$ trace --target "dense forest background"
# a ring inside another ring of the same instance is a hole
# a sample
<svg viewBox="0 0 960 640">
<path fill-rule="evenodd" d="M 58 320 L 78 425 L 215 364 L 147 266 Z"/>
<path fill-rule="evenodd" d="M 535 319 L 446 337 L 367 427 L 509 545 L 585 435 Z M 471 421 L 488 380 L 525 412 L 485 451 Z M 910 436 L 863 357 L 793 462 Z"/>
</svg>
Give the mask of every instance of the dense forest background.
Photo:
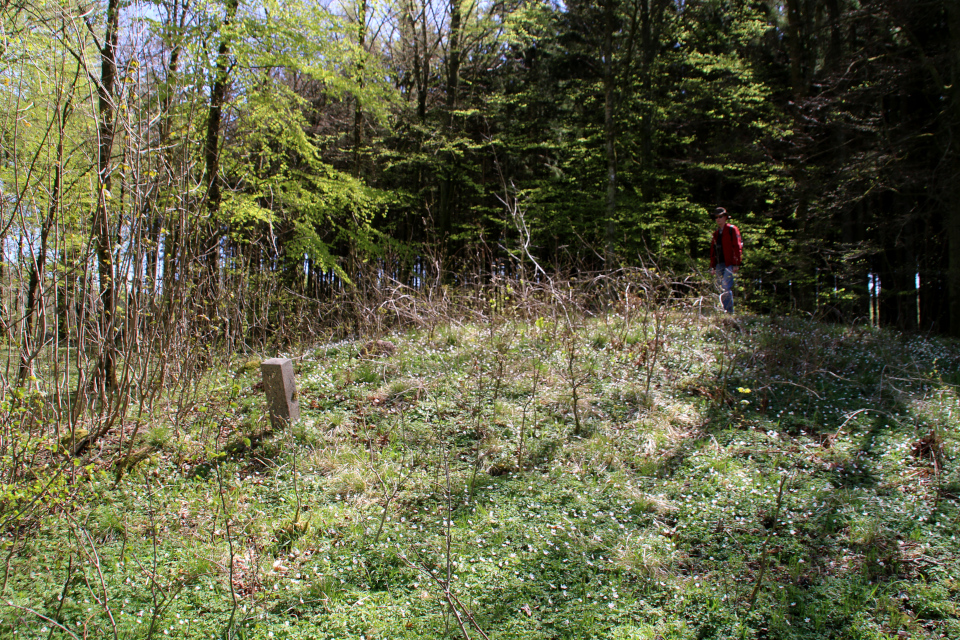
<svg viewBox="0 0 960 640">
<path fill-rule="evenodd" d="M 739 280 L 755 310 L 799 311 L 831 319 L 960 334 L 960 5 L 950 0 L 604 0 L 597 2 L 418 0 L 307 2 L 180 0 L 69 2 L 30 0 L 3 3 L 0 63 L 0 280 L 7 383 L 31 378 L 47 353 L 56 373 L 108 388 L 125 375 L 153 375 L 157 367 L 136 365 L 136 353 L 190 352 L 194 357 L 350 330 L 371 314 L 384 326 L 401 315 L 377 301 L 427 289 L 444 296 L 449 289 L 637 269 L 673 275 L 678 287 L 703 285 L 711 209 L 725 205 L 745 237 L 747 262 Z"/>
</svg>

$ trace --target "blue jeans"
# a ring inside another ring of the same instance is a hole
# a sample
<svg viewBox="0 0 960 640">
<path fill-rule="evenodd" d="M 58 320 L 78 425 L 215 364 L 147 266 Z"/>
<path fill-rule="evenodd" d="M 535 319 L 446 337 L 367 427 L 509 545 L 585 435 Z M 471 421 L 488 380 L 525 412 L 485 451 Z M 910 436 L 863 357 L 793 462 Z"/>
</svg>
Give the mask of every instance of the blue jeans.
<svg viewBox="0 0 960 640">
<path fill-rule="evenodd" d="M 725 312 L 733 314 L 734 310 L 733 290 L 734 286 L 734 275 L 732 267 L 728 266 L 723 263 L 718 263 L 715 268 L 717 283 L 721 291 L 720 299 Z"/>
</svg>

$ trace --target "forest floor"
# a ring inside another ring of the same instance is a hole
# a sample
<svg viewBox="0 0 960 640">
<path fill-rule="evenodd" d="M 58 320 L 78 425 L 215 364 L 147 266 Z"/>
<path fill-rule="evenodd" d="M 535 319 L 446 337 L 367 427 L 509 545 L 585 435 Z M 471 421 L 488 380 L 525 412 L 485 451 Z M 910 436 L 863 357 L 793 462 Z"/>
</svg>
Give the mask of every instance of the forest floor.
<svg viewBox="0 0 960 640">
<path fill-rule="evenodd" d="M 960 638 L 960 467 L 960 344 L 934 337 L 784 318 L 632 310 L 629 315 L 455 324 L 382 337 L 380 342 L 341 342 L 294 355 L 302 418 L 286 430 L 270 431 L 256 360 L 234 362 L 176 397 L 137 432 L 143 458 L 118 481 L 110 449 L 133 425 L 115 428 L 98 448 L 64 472 L 4 481 L 0 638 L 525 638 Z"/>
</svg>

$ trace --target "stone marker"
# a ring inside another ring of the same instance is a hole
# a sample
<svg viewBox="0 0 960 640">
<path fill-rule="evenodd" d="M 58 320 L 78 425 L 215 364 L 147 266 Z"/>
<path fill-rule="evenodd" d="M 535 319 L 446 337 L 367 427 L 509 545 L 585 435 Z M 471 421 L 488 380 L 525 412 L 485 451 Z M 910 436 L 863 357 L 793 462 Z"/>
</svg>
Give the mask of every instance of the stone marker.
<svg viewBox="0 0 960 640">
<path fill-rule="evenodd" d="M 262 378 L 270 414 L 271 423 L 274 428 L 278 429 L 297 420 L 300 414 L 292 361 L 287 358 L 273 358 L 261 362 L 261 368 Z"/>
</svg>

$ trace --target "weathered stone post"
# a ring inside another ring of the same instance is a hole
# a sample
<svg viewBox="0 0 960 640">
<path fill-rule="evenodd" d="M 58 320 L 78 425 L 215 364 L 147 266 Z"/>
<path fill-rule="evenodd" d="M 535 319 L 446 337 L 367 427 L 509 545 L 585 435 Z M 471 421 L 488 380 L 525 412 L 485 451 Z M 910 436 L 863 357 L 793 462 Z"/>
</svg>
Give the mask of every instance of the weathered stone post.
<svg viewBox="0 0 960 640">
<path fill-rule="evenodd" d="M 268 404 L 272 428 L 279 429 L 297 420 L 300 414 L 298 396 L 296 388 L 292 361 L 287 358 L 273 358 L 261 362 L 261 369 L 263 384 Z"/>
</svg>

